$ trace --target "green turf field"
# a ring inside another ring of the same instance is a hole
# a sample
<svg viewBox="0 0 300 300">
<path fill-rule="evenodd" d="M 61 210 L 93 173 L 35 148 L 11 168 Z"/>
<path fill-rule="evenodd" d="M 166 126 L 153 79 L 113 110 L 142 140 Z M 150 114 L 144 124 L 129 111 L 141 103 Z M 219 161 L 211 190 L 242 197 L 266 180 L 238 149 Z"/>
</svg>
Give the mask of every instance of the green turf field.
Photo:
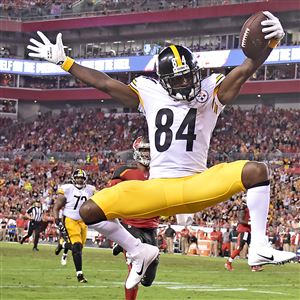
<svg viewBox="0 0 300 300">
<path fill-rule="evenodd" d="M 26 245 L 0 243 L 1 257 L 1 300 L 26 299 L 73 300 L 78 299 L 82 300 L 99 299 L 124 299 L 123 292 L 123 284 L 127 271 L 121 255 L 113 257 L 110 251 L 98 249 L 84 249 L 84 272 L 89 282 L 85 284 L 79 284 L 76 279 L 73 263 L 70 259 L 66 267 L 60 266 L 60 257 L 54 255 L 54 247 L 45 245 L 39 245 L 40 252 L 32 252 L 32 245 Z M 224 269 L 225 258 L 190 257 L 178 255 L 172 255 L 162 254 L 160 258 L 160 264 L 155 284 L 149 288 L 140 287 L 138 299 L 160 300 L 203 299 L 282 299 L 286 300 L 300 299 L 300 264 L 289 264 L 282 266 L 266 266 L 264 271 L 260 273 L 251 273 L 245 261 L 240 260 L 234 263 L 235 271 L 229 272 Z"/>
</svg>

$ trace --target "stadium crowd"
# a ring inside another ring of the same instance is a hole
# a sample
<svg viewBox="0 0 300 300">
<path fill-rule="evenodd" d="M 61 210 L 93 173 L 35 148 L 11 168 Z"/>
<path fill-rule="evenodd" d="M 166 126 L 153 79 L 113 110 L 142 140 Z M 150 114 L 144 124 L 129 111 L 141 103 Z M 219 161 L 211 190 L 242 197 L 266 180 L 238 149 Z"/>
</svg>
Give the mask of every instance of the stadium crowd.
<svg viewBox="0 0 300 300">
<path fill-rule="evenodd" d="M 8 119 L 1 119 L 0 160 L 0 199 L 1 239 L 18 240 L 26 225 L 23 215 L 34 199 L 41 199 L 44 210 L 45 231 L 42 235 L 43 239 L 52 240 L 56 238 L 56 231 L 53 225 L 53 217 L 50 209 L 55 199 L 58 185 L 69 180 L 72 172 L 77 167 L 85 168 L 89 175 L 89 181 L 99 189 L 103 188 L 110 178 L 115 167 L 123 163 L 117 153 L 123 150 L 127 150 L 136 136 L 145 135 L 146 131 L 144 119 L 138 114 L 122 114 L 97 112 L 87 109 L 81 109 L 76 111 L 63 111 L 58 115 L 47 114 L 41 115 L 33 122 L 9 124 Z M 300 165 L 299 159 L 300 141 L 297 129 L 300 111 L 289 109 L 274 109 L 270 107 L 257 107 L 247 111 L 232 107 L 226 109 L 220 118 L 212 139 L 208 165 L 239 158 L 260 159 L 268 160 L 271 167 L 272 190 L 269 217 L 269 236 L 277 248 L 283 247 L 285 233 L 290 232 L 297 233 L 291 236 L 288 243 L 292 247 L 300 244 L 299 238 L 296 239 L 300 226 L 299 202 L 300 180 L 299 181 Z M 206 227 L 228 228 L 227 232 L 232 231 L 237 222 L 238 203 L 243 195 L 238 195 L 224 203 L 195 214 L 193 224 Z M 211 234 L 206 232 L 196 233 L 190 230 L 187 240 L 189 244 L 198 239 L 212 239 Z M 228 240 L 227 233 L 222 233 L 218 238 L 218 254 L 222 254 L 222 245 Z M 160 236 L 161 251 L 166 251 L 166 237 L 163 229 Z M 175 223 L 175 217 L 162 218 L 162 223 Z M 181 235 L 177 233 L 173 240 L 180 245 Z M 58 159 L 57 153 L 71 153 Z M 33 154 L 38 152 L 44 154 L 37 158 Z M 182 246 L 177 246 L 177 252 Z M 81 152 L 81 156 L 74 155 Z"/>
<path fill-rule="evenodd" d="M 149 11 L 154 11 L 186 8 L 191 7 L 211 6 L 218 5 L 239 4 L 245 2 L 260 2 L 263 0 L 179 0 L 175 1 L 169 0 L 154 1 L 146 0 L 117 0 L 111 1 L 105 0 L 101 1 L 85 0 L 78 1 L 64 0 L 18 0 L 14 1 L 8 0 L 2 0 L 0 4 L 0 16 L 2 17 L 14 19 L 25 19 L 54 18 L 58 18 L 74 16 L 105 15 Z"/>
<path fill-rule="evenodd" d="M 14 130 L 6 129 L 6 134 L 1 138 L 0 151 L 5 152 L 31 152 L 35 151 L 47 154 L 53 152 L 75 152 L 96 153 L 100 151 L 119 151 L 126 150 L 135 136 L 145 135 L 147 129 L 144 118 L 137 114 L 128 114 L 106 113 L 92 109 L 81 109 L 69 111 L 62 111 L 57 116 L 50 113 L 40 116 L 32 122 L 25 123 L 21 122 L 14 124 Z M 249 110 L 230 107 L 226 108 L 220 117 L 211 142 L 211 152 L 216 153 L 230 155 L 237 153 L 241 157 L 246 154 L 251 159 L 255 159 L 262 155 L 270 153 L 299 153 L 300 145 L 300 140 L 297 134 L 300 111 L 295 109 L 276 109 L 264 106 L 258 106 Z M 244 120 L 239 123 L 235 120 Z"/>
</svg>

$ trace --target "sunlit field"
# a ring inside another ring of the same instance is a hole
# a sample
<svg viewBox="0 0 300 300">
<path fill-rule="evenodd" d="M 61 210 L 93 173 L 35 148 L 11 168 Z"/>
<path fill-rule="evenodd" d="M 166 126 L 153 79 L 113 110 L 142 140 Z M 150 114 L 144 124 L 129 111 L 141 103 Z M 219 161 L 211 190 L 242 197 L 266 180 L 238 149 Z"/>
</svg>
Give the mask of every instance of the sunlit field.
<svg viewBox="0 0 300 300">
<path fill-rule="evenodd" d="M 54 246 L 39 245 L 40 252 L 33 252 L 31 245 L 0 243 L 1 251 L 1 300 L 28 299 L 74 300 L 107 299 L 124 299 L 123 284 L 127 273 L 125 264 L 122 255 L 114 257 L 109 250 L 95 249 L 85 249 L 83 257 L 84 265 L 84 272 L 88 280 L 88 284 L 79 284 L 77 281 L 71 255 L 70 254 L 67 266 L 60 266 L 60 256 L 54 256 Z M 161 254 L 160 259 L 160 264 L 155 284 L 149 288 L 140 287 L 138 299 L 164 300 L 169 299 L 264 299 L 300 299 L 300 264 L 292 263 L 281 266 L 266 266 L 264 271 L 259 273 L 250 272 L 245 260 L 238 260 L 234 263 L 235 271 L 229 272 L 224 269 L 225 258 L 192 257 L 188 256 Z"/>
</svg>

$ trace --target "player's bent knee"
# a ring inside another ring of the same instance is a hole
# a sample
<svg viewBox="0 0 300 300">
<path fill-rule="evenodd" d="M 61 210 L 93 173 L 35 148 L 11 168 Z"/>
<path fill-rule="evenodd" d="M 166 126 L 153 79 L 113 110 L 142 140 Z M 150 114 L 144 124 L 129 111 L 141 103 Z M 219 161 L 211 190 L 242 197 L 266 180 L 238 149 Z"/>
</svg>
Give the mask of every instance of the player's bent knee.
<svg viewBox="0 0 300 300">
<path fill-rule="evenodd" d="M 79 213 L 82 219 L 85 223 L 87 225 L 92 225 L 100 222 L 106 220 L 105 214 L 104 213 L 101 209 L 95 202 L 90 199 L 84 203 L 83 204 L 80 208 Z"/>
<path fill-rule="evenodd" d="M 269 176 L 269 172 L 268 167 L 265 163 L 257 162 L 248 162 L 244 167 L 242 173 L 242 181 L 244 185 L 247 189 L 260 185 L 265 185 L 264 183 L 268 184 Z"/>
</svg>

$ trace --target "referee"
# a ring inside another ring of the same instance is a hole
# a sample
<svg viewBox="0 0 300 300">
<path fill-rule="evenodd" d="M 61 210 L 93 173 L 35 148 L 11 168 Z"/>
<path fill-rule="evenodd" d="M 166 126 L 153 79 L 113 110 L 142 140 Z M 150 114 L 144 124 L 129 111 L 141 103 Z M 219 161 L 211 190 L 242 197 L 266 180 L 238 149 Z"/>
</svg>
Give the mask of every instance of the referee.
<svg viewBox="0 0 300 300">
<path fill-rule="evenodd" d="M 26 239 L 30 237 L 33 233 L 34 231 L 34 244 L 33 251 L 40 251 L 37 247 L 39 239 L 39 237 L 41 229 L 42 221 L 41 223 L 42 217 L 42 209 L 41 205 L 40 200 L 36 200 L 32 206 L 26 211 L 26 215 L 25 215 L 30 221 L 28 229 L 28 234 L 21 238 L 20 244 L 23 244 Z"/>
</svg>

